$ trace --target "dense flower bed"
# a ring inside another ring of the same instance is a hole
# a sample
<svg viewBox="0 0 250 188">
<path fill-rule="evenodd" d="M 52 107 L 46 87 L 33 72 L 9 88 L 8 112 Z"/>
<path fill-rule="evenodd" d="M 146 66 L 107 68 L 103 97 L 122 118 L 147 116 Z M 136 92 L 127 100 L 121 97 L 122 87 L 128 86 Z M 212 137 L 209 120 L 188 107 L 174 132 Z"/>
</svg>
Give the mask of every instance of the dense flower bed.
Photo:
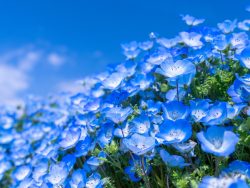
<svg viewBox="0 0 250 188">
<path fill-rule="evenodd" d="M 237 187 L 242 188 L 249 187 L 250 173 L 250 117 L 250 70 L 250 43 L 249 38 L 250 20 L 245 20 L 240 22 L 227 20 L 218 24 L 217 28 L 201 26 L 205 19 L 198 19 L 187 15 L 181 17 L 188 26 L 187 30 L 179 33 L 176 37 L 168 39 L 151 32 L 149 41 L 123 44 L 122 48 L 127 60 L 117 65 L 108 67 L 106 72 L 85 79 L 83 85 L 82 92 L 71 95 L 64 93 L 44 99 L 30 98 L 24 107 L 20 107 L 13 111 L 2 108 L 0 114 L 0 187 L 38 188 L 59 187 L 87 188 L 102 187 L 152 187 L 187 187 L 214 188 Z"/>
</svg>

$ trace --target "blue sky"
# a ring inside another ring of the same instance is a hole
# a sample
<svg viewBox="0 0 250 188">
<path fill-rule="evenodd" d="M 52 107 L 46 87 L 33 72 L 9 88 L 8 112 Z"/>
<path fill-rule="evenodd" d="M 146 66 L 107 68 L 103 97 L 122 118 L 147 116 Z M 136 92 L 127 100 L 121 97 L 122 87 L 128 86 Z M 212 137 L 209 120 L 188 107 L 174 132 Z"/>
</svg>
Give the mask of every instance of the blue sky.
<svg viewBox="0 0 250 188">
<path fill-rule="evenodd" d="M 246 6 L 249 4 L 249 0 L 177 0 L 76 0 L 72 1 L 66 0 L 10 0 L 8 1 L 0 0 L 0 22 L 1 26 L 0 37 L 0 87 L 2 91 L 0 93 L 0 103 L 16 99 L 20 99 L 30 93 L 37 95 L 44 95 L 50 92 L 54 92 L 60 89 L 69 88 L 73 85 L 75 80 L 104 70 L 106 65 L 110 63 L 116 63 L 123 60 L 120 44 L 134 40 L 142 41 L 147 39 L 149 32 L 154 31 L 165 37 L 173 37 L 187 26 L 180 19 L 180 14 L 189 14 L 197 17 L 206 19 L 205 24 L 213 26 L 225 19 L 232 19 L 236 18 L 240 20 L 250 17 L 250 13 L 244 11 Z"/>
</svg>

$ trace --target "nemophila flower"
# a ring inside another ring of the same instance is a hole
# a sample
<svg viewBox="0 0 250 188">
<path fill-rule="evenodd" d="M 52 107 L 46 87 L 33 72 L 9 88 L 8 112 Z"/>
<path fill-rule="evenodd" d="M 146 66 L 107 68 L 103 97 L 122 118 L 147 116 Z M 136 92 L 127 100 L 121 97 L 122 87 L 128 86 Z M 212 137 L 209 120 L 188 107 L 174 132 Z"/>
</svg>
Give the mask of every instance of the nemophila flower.
<svg viewBox="0 0 250 188">
<path fill-rule="evenodd" d="M 198 100 L 190 101 L 190 106 L 191 116 L 194 120 L 196 122 L 201 122 L 206 116 L 208 112 L 208 110 L 210 106 L 209 101 L 210 103 L 210 100 L 202 99 L 204 100 L 200 99 L 196 99 Z"/>
<path fill-rule="evenodd" d="M 237 50 L 237 52 L 241 52 L 249 43 L 248 39 L 248 35 L 244 32 L 239 32 L 241 33 L 233 33 L 231 38 L 230 41 L 232 48 Z"/>
<path fill-rule="evenodd" d="M 185 105 L 181 102 L 177 101 L 172 101 L 162 105 L 162 108 L 164 113 L 164 117 L 169 120 L 175 121 L 181 119 L 186 119 L 188 116 L 190 112 L 189 107 Z"/>
<path fill-rule="evenodd" d="M 125 78 L 126 77 L 129 77 L 135 74 L 137 65 L 137 63 L 131 60 L 127 60 L 129 61 L 126 61 L 116 66 L 115 70 L 119 73 L 123 74 Z"/>
<path fill-rule="evenodd" d="M 190 84 L 193 77 L 195 76 L 196 72 L 196 68 L 194 64 L 187 60 L 179 60 L 175 62 L 171 61 L 164 61 L 160 66 L 160 68 L 156 69 L 156 72 L 168 78 L 169 84 L 172 86 L 176 86 L 177 84 L 180 86 L 184 85 L 184 84 L 188 85 Z"/>
<path fill-rule="evenodd" d="M 17 181 L 19 181 L 23 180 L 31 174 L 32 170 L 30 165 L 22 165 L 24 166 L 20 166 L 15 169 L 12 175 L 13 179 Z"/>
<path fill-rule="evenodd" d="M 47 176 L 47 180 L 53 185 L 59 185 L 63 183 L 64 182 L 68 175 L 69 171 L 66 164 L 63 162 L 61 162 L 57 164 L 51 164 L 50 169 L 49 167 L 49 172 Z"/>
<path fill-rule="evenodd" d="M 238 28 L 245 31 L 249 31 L 250 29 L 250 20 L 243 20 L 243 21 L 238 23 Z"/>
<path fill-rule="evenodd" d="M 90 101 L 85 105 L 84 106 L 84 110 L 87 111 L 94 111 L 94 112 L 98 110 L 100 106 L 101 100 L 99 99 L 94 99 Z"/>
<path fill-rule="evenodd" d="M 112 123 L 107 123 L 103 125 L 102 125 L 101 129 L 98 134 L 96 139 L 101 148 L 103 148 L 111 142 L 113 138 L 114 134 L 113 135 L 114 129 L 114 124 Z"/>
<path fill-rule="evenodd" d="M 173 147 L 181 153 L 193 153 L 194 149 L 194 148 L 197 144 L 197 143 L 191 140 L 189 140 L 189 141 L 185 143 L 186 142 L 182 143 L 176 143 L 172 144 L 172 148 Z"/>
<path fill-rule="evenodd" d="M 146 61 L 147 63 L 155 65 L 159 65 L 163 62 L 168 59 L 171 59 L 172 58 L 171 54 L 165 51 L 157 51 L 153 53 L 146 59 Z"/>
<path fill-rule="evenodd" d="M 208 153 L 211 153 L 217 156 L 228 156 L 234 152 L 235 151 L 235 147 L 239 140 L 238 136 L 236 136 L 236 134 L 231 131 L 227 130 L 225 127 L 211 126 L 206 131 L 202 131 L 198 133 L 197 132 L 197 137 L 201 145 L 202 150 Z"/>
<path fill-rule="evenodd" d="M 107 119 L 108 118 L 115 123 L 120 123 L 126 120 L 129 115 L 133 112 L 133 109 L 130 107 L 123 108 L 119 107 L 114 107 L 112 108 L 107 110 L 105 114 Z"/>
<path fill-rule="evenodd" d="M 146 108 L 148 114 L 153 114 L 153 115 L 158 113 L 160 111 L 162 104 L 160 101 L 146 100 L 146 102 L 145 100 L 143 104 L 141 101 L 141 106 L 142 108 Z"/>
<path fill-rule="evenodd" d="M 240 63 L 242 66 L 247 68 L 250 69 L 250 47 L 248 47 L 244 49 L 238 57 L 240 61 Z"/>
<path fill-rule="evenodd" d="M 76 160 L 76 157 L 72 154 L 68 154 L 66 155 L 62 158 L 62 162 L 64 162 L 67 166 L 69 170 L 71 170 L 75 164 Z"/>
<path fill-rule="evenodd" d="M 72 173 L 69 183 L 69 184 L 71 188 L 75 188 L 84 187 L 86 182 L 86 172 L 82 169 L 78 169 L 76 170 Z"/>
<path fill-rule="evenodd" d="M 98 167 L 104 163 L 104 160 L 102 160 L 106 158 L 106 154 L 104 152 L 100 152 L 98 155 L 98 157 L 92 156 L 86 161 L 86 163 L 90 168 L 92 171 L 95 171 Z"/>
<path fill-rule="evenodd" d="M 34 169 L 33 168 L 32 177 L 36 182 L 42 182 L 43 180 L 43 178 L 46 174 L 48 170 L 48 160 L 45 158 L 40 160 L 39 161 L 38 165 L 37 163 Z"/>
<path fill-rule="evenodd" d="M 186 45 L 195 49 L 198 49 L 202 47 L 203 43 L 200 41 L 202 37 L 202 35 L 194 32 L 189 32 L 191 33 L 185 32 L 181 32 L 180 35 L 182 40 Z"/>
<path fill-rule="evenodd" d="M 0 125 L 1 129 L 8 129 L 12 128 L 15 122 L 15 121 L 14 117 L 9 114 L 0 114 Z"/>
<path fill-rule="evenodd" d="M 6 159 L 4 159 L 0 161 L 0 182 L 1 180 L 2 179 L 5 172 L 12 168 L 11 162 Z"/>
<path fill-rule="evenodd" d="M 129 96 L 129 93 L 128 92 L 124 90 L 120 91 L 116 91 L 116 90 L 114 91 L 105 98 L 105 102 L 106 100 L 109 104 L 110 103 L 117 105 L 121 103 L 126 100 Z"/>
<path fill-rule="evenodd" d="M 59 143 L 62 148 L 67 149 L 68 149 L 74 146 L 80 138 L 81 134 L 81 129 L 79 128 L 72 128 L 74 127 L 70 128 L 65 132 L 63 133 L 60 143 Z"/>
<path fill-rule="evenodd" d="M 221 176 L 225 176 L 229 175 L 237 178 L 244 179 L 250 179 L 250 170 L 249 172 L 250 167 L 250 163 L 244 161 L 236 160 L 232 162 L 231 162 L 226 169 L 223 170 L 221 174 L 223 175 Z"/>
<path fill-rule="evenodd" d="M 143 90 L 144 90 L 150 87 L 154 81 L 154 77 L 148 74 L 136 74 L 134 78 L 131 80 L 131 84 L 136 87 L 138 87 Z"/>
<path fill-rule="evenodd" d="M 166 144 L 178 143 L 183 142 L 187 140 L 191 137 L 192 133 L 192 128 L 188 121 L 181 119 L 175 121 L 165 120 L 164 122 L 159 128 L 159 133 L 155 135 L 158 141 L 158 142 Z"/>
<path fill-rule="evenodd" d="M 103 186 L 103 182 L 101 178 L 101 175 L 98 173 L 94 173 L 90 175 L 87 179 L 86 184 L 85 183 L 86 188 L 102 188 Z"/>
<path fill-rule="evenodd" d="M 177 37 L 169 39 L 165 38 L 159 38 L 157 39 L 157 43 L 158 43 L 162 46 L 166 48 L 172 48 L 172 47 L 177 45 L 181 40 L 181 39 L 178 35 Z"/>
<path fill-rule="evenodd" d="M 186 166 L 190 166 L 189 165 L 188 163 L 185 163 L 185 161 L 183 157 L 176 155 L 170 155 L 166 150 L 162 149 L 160 151 L 160 155 L 165 164 L 171 167 L 177 167 L 182 168 Z"/>
<path fill-rule="evenodd" d="M 31 178 L 27 178 L 23 180 L 17 185 L 17 188 L 26 188 L 33 187 L 31 186 L 35 184 L 35 183 L 33 179 Z"/>
<path fill-rule="evenodd" d="M 236 74 L 236 78 L 232 86 L 231 85 L 227 92 L 232 98 L 234 102 L 239 103 L 244 102 L 248 102 L 250 99 L 250 74 L 247 74 L 241 77 Z"/>
<path fill-rule="evenodd" d="M 131 136 L 132 137 L 124 138 L 123 140 L 123 144 L 131 151 L 136 155 L 143 155 L 147 153 L 148 152 L 153 150 L 155 146 L 155 140 L 154 138 L 149 136 L 144 136 L 136 133 Z"/>
<path fill-rule="evenodd" d="M 91 138 L 90 136 L 86 136 L 85 139 L 81 140 L 77 143 L 75 148 L 76 152 L 75 153 L 76 157 L 84 156 L 88 154 L 87 153 L 93 148 L 94 145 L 95 147 L 95 144 Z"/>
<path fill-rule="evenodd" d="M 213 40 L 212 42 L 213 46 L 216 50 L 222 51 L 225 50 L 228 45 L 229 44 L 227 39 L 226 36 L 227 35 L 222 34 L 221 35 L 217 35 Z"/>
<path fill-rule="evenodd" d="M 223 123 L 227 118 L 227 103 L 223 102 L 217 102 L 210 106 L 210 107 L 207 112 L 206 116 L 202 119 L 202 122 L 206 125 L 219 125 Z"/>
<path fill-rule="evenodd" d="M 116 128 L 115 128 L 114 132 L 114 136 L 121 138 L 123 138 L 128 137 L 131 131 L 130 128 L 129 123 L 124 123 L 126 124 L 123 124 L 120 126 Z"/>
<path fill-rule="evenodd" d="M 146 51 L 151 49 L 152 48 L 154 43 L 152 42 L 154 41 L 145 41 L 140 43 L 139 44 L 139 48 Z"/>
<path fill-rule="evenodd" d="M 131 128 L 131 132 L 140 134 L 144 134 L 148 133 L 148 132 L 150 128 L 150 122 L 149 118 L 145 115 L 141 115 L 141 116 L 134 118 L 132 122 L 131 120 L 130 126 Z"/>
<path fill-rule="evenodd" d="M 230 119 L 234 119 L 237 115 L 238 117 L 238 115 L 241 111 L 246 105 L 244 104 L 239 104 L 231 105 L 227 104 L 227 118 Z"/>
<path fill-rule="evenodd" d="M 208 176 L 204 176 L 198 187 L 201 188 L 215 188 L 213 187 L 220 188 L 247 188 L 249 187 L 246 182 L 240 179 L 238 179 L 230 177 L 223 177 L 219 178 Z"/>
<path fill-rule="evenodd" d="M 185 21 L 186 24 L 190 26 L 195 26 L 200 24 L 204 22 L 206 20 L 204 19 L 198 19 L 194 17 L 187 14 L 188 15 L 180 15 L 182 16 L 182 20 Z"/>
<path fill-rule="evenodd" d="M 102 81 L 103 86 L 107 89 L 109 89 L 113 90 L 119 87 L 125 77 L 123 74 L 117 72 L 113 72 L 115 73 L 110 74 L 107 78 Z"/>
<path fill-rule="evenodd" d="M 232 21 L 230 20 L 225 20 L 224 22 L 220 23 L 217 24 L 218 27 L 222 32 L 227 34 L 228 33 L 233 32 L 237 25 L 237 21 L 236 19 Z"/>
<path fill-rule="evenodd" d="M 137 42 L 136 41 L 132 41 L 132 42 L 125 44 L 120 45 L 122 46 L 124 55 L 129 59 L 133 59 L 137 57 L 139 55 L 140 51 L 138 48 L 139 47 Z"/>
<path fill-rule="evenodd" d="M 10 131 L 0 131 L 0 144 L 7 144 L 11 142 L 14 138 L 13 132 L 12 134 Z"/>
</svg>

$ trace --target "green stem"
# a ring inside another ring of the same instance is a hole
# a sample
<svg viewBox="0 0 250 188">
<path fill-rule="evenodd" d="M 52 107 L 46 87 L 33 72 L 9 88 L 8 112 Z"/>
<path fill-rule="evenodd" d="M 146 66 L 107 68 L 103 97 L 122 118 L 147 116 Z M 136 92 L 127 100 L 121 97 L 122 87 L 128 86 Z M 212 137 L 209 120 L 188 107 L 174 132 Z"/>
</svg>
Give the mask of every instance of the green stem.
<svg viewBox="0 0 250 188">
<path fill-rule="evenodd" d="M 151 188 L 149 180 L 145 170 L 144 160 L 144 156 L 141 156 L 141 160 L 143 175 L 143 179 L 145 183 L 146 187 L 147 188 Z"/>
</svg>

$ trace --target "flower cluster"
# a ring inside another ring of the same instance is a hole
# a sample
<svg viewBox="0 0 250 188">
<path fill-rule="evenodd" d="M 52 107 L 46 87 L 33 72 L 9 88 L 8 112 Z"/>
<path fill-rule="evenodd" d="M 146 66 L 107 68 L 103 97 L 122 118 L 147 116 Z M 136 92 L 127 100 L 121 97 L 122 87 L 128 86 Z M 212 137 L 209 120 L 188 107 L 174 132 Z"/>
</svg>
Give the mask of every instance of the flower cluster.
<svg viewBox="0 0 250 188">
<path fill-rule="evenodd" d="M 134 187 L 143 186 L 147 188 L 154 187 L 198 187 L 202 188 L 219 187 L 249 187 L 250 173 L 250 138 L 249 134 L 250 130 L 250 42 L 249 38 L 250 20 L 244 20 L 240 22 L 227 20 L 218 24 L 215 28 L 200 26 L 205 20 L 196 18 L 186 15 L 181 18 L 190 27 L 171 39 L 161 37 L 151 32 L 149 40 L 142 42 L 133 42 L 121 45 L 126 59 L 118 65 L 108 67 L 107 71 L 84 80 L 82 92 L 73 94 L 59 94 L 46 99 L 30 98 L 25 105 L 14 110 L 2 108 L 0 112 L 0 187 L 38 188 L 62 187 L 69 188 Z"/>
</svg>

